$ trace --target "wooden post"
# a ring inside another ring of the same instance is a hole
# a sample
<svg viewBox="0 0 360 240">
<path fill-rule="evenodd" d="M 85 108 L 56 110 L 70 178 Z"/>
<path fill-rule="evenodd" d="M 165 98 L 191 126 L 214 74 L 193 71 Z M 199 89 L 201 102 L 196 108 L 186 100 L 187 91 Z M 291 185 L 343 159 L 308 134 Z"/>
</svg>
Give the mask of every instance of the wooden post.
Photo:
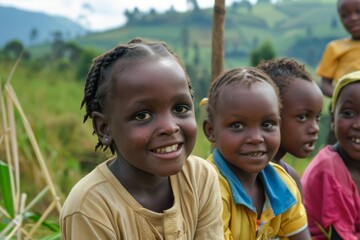
<svg viewBox="0 0 360 240">
<path fill-rule="evenodd" d="M 224 30 L 225 8 L 225 0 L 215 0 L 215 3 L 213 11 L 213 16 L 212 39 L 212 56 L 211 81 L 213 82 L 216 78 L 217 76 L 223 72 L 224 68 Z"/>
</svg>

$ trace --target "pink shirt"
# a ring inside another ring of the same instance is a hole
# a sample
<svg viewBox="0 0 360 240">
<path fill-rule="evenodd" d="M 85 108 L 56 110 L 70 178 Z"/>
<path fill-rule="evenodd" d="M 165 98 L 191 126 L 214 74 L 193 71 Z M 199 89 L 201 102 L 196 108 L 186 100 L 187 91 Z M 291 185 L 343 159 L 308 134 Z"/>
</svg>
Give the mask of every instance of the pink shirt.
<svg viewBox="0 0 360 240">
<path fill-rule="evenodd" d="M 310 231 L 314 239 L 326 239 L 316 223 L 320 224 L 322 228 L 328 230 L 329 226 L 333 225 L 338 233 L 343 239 L 350 240 L 357 240 L 360 236 L 360 198 L 358 190 L 347 168 L 339 155 L 329 145 L 319 152 L 307 167 L 301 179 L 303 189 L 304 203 L 308 216 Z"/>
</svg>

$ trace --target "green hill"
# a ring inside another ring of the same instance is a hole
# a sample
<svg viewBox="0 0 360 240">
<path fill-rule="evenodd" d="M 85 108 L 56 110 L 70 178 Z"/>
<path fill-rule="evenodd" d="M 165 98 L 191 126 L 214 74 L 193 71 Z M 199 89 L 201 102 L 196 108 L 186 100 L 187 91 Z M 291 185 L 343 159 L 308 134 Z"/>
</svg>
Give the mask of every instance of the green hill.
<svg viewBox="0 0 360 240">
<path fill-rule="evenodd" d="M 299 0 L 297 1 L 282 1 L 276 4 L 263 3 L 250 6 L 242 4 L 234 4 L 227 8 L 225 28 L 225 59 L 226 67 L 231 67 L 235 65 L 249 65 L 249 53 L 265 41 L 271 42 L 278 56 L 294 57 L 306 63 L 312 68 L 316 65 L 328 40 L 347 36 L 337 16 L 335 1 L 317 1 Z M 102 51 L 112 47 L 118 43 L 126 41 L 133 37 L 140 36 L 167 41 L 187 62 L 191 59 L 194 43 L 200 46 L 200 59 L 206 66 L 210 66 L 212 18 L 212 8 L 203 10 L 183 13 L 173 12 L 158 14 L 143 13 L 142 17 L 129 22 L 124 26 L 110 31 L 88 35 L 77 39 L 76 42 L 83 46 L 92 46 Z"/>
</svg>

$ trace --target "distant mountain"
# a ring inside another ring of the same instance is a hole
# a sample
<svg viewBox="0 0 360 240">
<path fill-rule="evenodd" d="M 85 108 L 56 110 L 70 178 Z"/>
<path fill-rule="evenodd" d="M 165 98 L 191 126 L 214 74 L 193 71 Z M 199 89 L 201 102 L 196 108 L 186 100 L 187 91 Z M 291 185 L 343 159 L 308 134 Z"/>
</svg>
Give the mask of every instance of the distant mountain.
<svg viewBox="0 0 360 240">
<path fill-rule="evenodd" d="M 62 38 L 67 40 L 84 35 L 89 31 L 73 21 L 63 17 L 53 16 L 42 13 L 26 11 L 10 7 L 6 7 L 0 6 L 0 48 L 10 41 L 16 39 L 21 41 L 25 45 L 30 45 L 53 40 L 55 32 L 60 33 Z"/>
</svg>

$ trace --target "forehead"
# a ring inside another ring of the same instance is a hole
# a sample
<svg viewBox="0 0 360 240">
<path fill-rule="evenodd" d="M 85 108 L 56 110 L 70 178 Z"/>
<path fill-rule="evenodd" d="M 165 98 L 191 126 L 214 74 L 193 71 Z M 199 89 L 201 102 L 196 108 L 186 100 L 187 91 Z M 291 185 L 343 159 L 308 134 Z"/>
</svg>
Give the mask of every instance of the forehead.
<svg viewBox="0 0 360 240">
<path fill-rule="evenodd" d="M 275 91 L 271 85 L 266 82 L 260 81 L 249 85 L 245 85 L 239 82 L 235 82 L 223 88 L 219 96 L 217 109 L 226 111 L 227 110 L 235 110 L 240 112 L 245 113 L 250 110 L 254 110 L 260 112 L 264 110 L 257 109 L 253 106 L 261 106 L 266 108 L 267 110 L 272 111 L 279 112 L 279 105 L 278 98 Z"/>
<path fill-rule="evenodd" d="M 349 9 L 350 10 L 354 10 L 350 8 L 356 6 L 360 6 L 360 0 L 339 0 L 338 3 L 338 9 L 339 11 L 346 10 L 348 7 Z"/>
<path fill-rule="evenodd" d="M 116 62 L 113 69 L 112 74 L 112 80 L 116 82 L 116 85 L 128 85 L 130 88 L 133 84 L 140 89 L 144 86 L 149 85 L 146 83 L 154 84 L 156 81 L 156 86 L 160 87 L 166 84 L 173 79 L 180 79 L 186 81 L 186 75 L 184 70 L 177 60 L 173 57 L 160 57 L 150 57 L 152 56 L 141 59 L 130 60 L 126 59 L 122 59 Z"/>
<path fill-rule="evenodd" d="M 350 99 L 356 101 L 359 105 L 360 107 L 360 81 L 356 81 L 358 82 L 351 83 L 342 88 L 339 94 L 338 101 L 339 102 L 342 100 L 347 99 L 345 100 Z"/>
<path fill-rule="evenodd" d="M 283 102 L 283 106 L 285 107 L 291 105 L 297 106 L 298 104 L 307 105 L 309 108 L 314 107 L 318 104 L 316 103 L 321 103 L 322 105 L 322 101 L 323 95 L 320 89 L 315 82 L 312 81 L 308 81 L 300 78 L 296 78 L 288 85 L 286 89 L 283 93 L 281 97 Z"/>
<path fill-rule="evenodd" d="M 187 81 L 185 72 L 176 59 L 171 57 L 167 57 L 165 58 L 148 58 L 140 61 L 126 62 L 125 66 L 120 60 L 114 65 L 114 69 L 111 77 L 114 82 L 114 87 L 112 90 L 113 97 L 115 96 L 116 100 L 124 102 L 147 101 L 153 99 L 163 100 L 166 101 L 165 98 L 171 98 L 175 95 L 183 95 L 190 96 L 190 92 Z"/>
</svg>

